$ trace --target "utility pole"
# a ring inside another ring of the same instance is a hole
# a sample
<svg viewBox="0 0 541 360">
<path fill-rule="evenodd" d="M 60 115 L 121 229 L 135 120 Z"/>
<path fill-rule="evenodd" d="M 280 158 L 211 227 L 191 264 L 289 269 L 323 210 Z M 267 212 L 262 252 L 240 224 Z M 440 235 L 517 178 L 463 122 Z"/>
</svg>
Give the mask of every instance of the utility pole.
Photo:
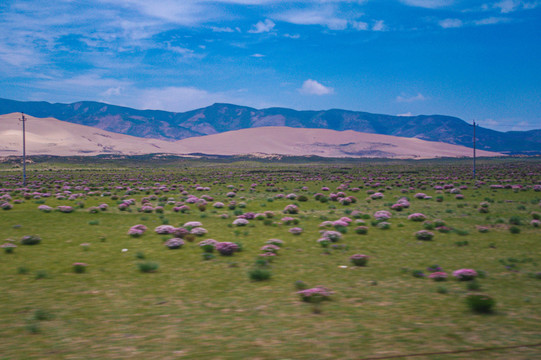
<svg viewBox="0 0 541 360">
<path fill-rule="evenodd" d="M 473 177 L 474 181 L 476 177 L 476 124 L 474 119 L 473 121 Z"/>
<path fill-rule="evenodd" d="M 23 187 L 27 186 L 26 185 L 26 158 L 25 139 L 25 125 L 26 119 L 23 112 L 22 114 L 21 112 L 22 118 L 19 120 L 22 122 L 22 126 L 23 132 L 22 130 L 23 138 Z"/>
</svg>

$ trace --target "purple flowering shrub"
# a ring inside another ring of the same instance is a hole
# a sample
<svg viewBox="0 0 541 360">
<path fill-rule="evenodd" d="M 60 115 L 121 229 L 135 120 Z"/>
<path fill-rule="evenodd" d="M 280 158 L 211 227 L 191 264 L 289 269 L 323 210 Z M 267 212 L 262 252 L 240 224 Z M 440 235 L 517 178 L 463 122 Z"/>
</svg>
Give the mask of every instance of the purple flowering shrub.
<svg viewBox="0 0 541 360">
<path fill-rule="evenodd" d="M 478 275 L 478 273 L 473 269 L 460 269 L 453 272 L 453 275 L 457 280 L 462 281 L 467 281 L 474 280 Z"/>
<path fill-rule="evenodd" d="M 415 233 L 416 238 L 419 240 L 425 241 L 429 241 L 433 239 L 434 235 L 434 233 L 427 230 L 420 230 Z"/>
<path fill-rule="evenodd" d="M 361 254 L 355 254 L 350 257 L 350 261 L 353 265 L 358 266 L 365 266 L 367 263 L 369 258 L 367 255 Z"/>
<path fill-rule="evenodd" d="M 300 296 L 302 301 L 307 302 L 317 303 L 326 300 L 330 300 L 330 298 L 333 293 L 332 291 L 322 286 L 316 286 L 316 287 L 303 290 L 297 292 Z"/>
<path fill-rule="evenodd" d="M 218 242 L 215 246 L 215 248 L 221 255 L 226 256 L 230 256 L 234 254 L 239 248 L 238 245 L 232 242 Z"/>
<path fill-rule="evenodd" d="M 177 249 L 181 248 L 184 244 L 184 242 L 182 239 L 178 238 L 171 238 L 164 243 L 164 245 L 170 249 Z"/>
<path fill-rule="evenodd" d="M 446 272 L 440 271 L 435 271 L 437 272 L 432 272 L 429 276 L 429 278 L 435 281 L 444 281 L 446 280 L 448 276 Z"/>
<path fill-rule="evenodd" d="M 128 235 L 132 237 L 138 237 L 142 236 L 147 229 L 146 225 L 138 224 L 133 226 L 128 230 Z"/>
</svg>

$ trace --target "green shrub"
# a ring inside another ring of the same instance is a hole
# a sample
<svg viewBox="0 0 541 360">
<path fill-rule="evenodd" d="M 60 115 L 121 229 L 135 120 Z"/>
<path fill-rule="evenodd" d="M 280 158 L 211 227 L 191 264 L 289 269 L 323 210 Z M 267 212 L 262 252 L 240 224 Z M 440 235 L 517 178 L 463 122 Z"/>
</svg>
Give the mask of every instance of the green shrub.
<svg viewBox="0 0 541 360">
<path fill-rule="evenodd" d="M 255 269 L 250 270 L 248 274 L 251 280 L 256 281 L 261 281 L 268 280 L 271 276 L 271 271 L 266 269 L 259 268 L 255 268 Z"/>
<path fill-rule="evenodd" d="M 519 234 L 521 231 L 519 227 L 517 226 L 511 226 L 509 229 L 510 233 L 513 234 Z"/>
<path fill-rule="evenodd" d="M 33 318 L 33 319 L 39 321 L 43 321 L 52 320 L 54 317 L 51 313 L 46 310 L 41 309 L 37 309 L 34 311 Z"/>
<path fill-rule="evenodd" d="M 466 297 L 466 302 L 471 310 L 477 313 L 489 313 L 493 312 L 493 309 L 496 303 L 496 301 L 491 297 L 487 295 L 479 294 L 471 294 Z"/>
<path fill-rule="evenodd" d="M 147 262 L 141 262 L 137 264 L 138 269 L 142 272 L 146 273 L 155 272 L 159 268 L 159 264 L 155 262 L 149 261 L 145 261 Z"/>
</svg>

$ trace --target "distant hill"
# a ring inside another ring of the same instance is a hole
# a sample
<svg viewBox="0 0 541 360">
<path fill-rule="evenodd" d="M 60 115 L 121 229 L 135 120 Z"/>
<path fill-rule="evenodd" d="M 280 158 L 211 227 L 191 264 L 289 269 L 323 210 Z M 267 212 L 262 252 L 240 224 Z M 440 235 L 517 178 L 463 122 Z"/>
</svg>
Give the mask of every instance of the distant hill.
<svg viewBox="0 0 541 360">
<path fill-rule="evenodd" d="M 466 147 L 417 139 L 356 132 L 351 130 L 343 131 L 281 127 L 264 127 L 232 131 L 211 135 L 188 138 L 173 142 L 156 139 L 142 138 L 110 132 L 88 126 L 70 123 L 51 118 L 38 118 L 27 116 L 26 131 L 26 141 L 27 155 L 91 156 L 111 154 L 118 155 L 169 154 L 182 155 L 198 154 L 230 156 L 235 155 L 252 155 L 260 157 L 272 157 L 276 155 L 332 157 L 414 159 L 445 157 L 472 157 L 472 150 Z M 19 113 L 0 115 L 0 156 L 20 155 L 22 150 L 22 129 L 18 121 Z M 501 154 L 479 150 L 479 156 L 500 156 Z"/>
<path fill-rule="evenodd" d="M 203 108 L 181 113 L 153 110 L 141 110 L 95 102 L 86 101 L 67 104 L 40 102 L 22 102 L 0 98 L 0 114 L 23 112 L 36 117 L 50 117 L 73 123 L 90 126 L 113 132 L 147 138 L 153 138 L 171 141 L 192 137 L 215 134 L 229 131 L 268 126 L 284 126 L 298 128 L 327 129 L 340 131 L 351 130 L 360 132 L 413 138 L 472 147 L 472 126 L 459 118 L 441 115 L 394 116 L 336 109 L 320 111 L 300 111 L 284 108 L 259 109 L 229 104 L 216 104 Z M 501 132 L 484 128 L 477 127 L 477 147 L 484 150 L 495 151 L 511 154 L 541 154 L 541 130 Z"/>
</svg>

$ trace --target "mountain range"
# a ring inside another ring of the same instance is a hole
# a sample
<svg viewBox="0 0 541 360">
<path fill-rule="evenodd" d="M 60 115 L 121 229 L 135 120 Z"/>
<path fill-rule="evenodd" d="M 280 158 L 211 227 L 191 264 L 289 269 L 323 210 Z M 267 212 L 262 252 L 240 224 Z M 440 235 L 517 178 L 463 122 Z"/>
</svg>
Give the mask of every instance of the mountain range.
<svg viewBox="0 0 541 360">
<path fill-rule="evenodd" d="M 40 118 L 50 117 L 64 121 L 93 127 L 112 132 L 139 137 L 173 141 L 194 137 L 216 134 L 237 130 L 271 126 L 280 126 L 311 129 L 324 129 L 340 131 L 353 130 L 358 132 L 420 139 L 469 147 L 473 147 L 473 127 L 463 120 L 455 117 L 440 115 L 397 116 L 336 109 L 316 111 L 300 111 L 284 108 L 257 109 L 238 105 L 217 103 L 204 108 L 183 112 L 170 112 L 158 110 L 140 110 L 98 102 L 84 101 L 69 104 L 40 102 L 24 102 L 0 98 L 0 114 L 22 112 Z M 509 154 L 541 154 L 541 130 L 501 132 L 477 126 L 476 131 L 476 145 L 478 149 Z"/>
</svg>

